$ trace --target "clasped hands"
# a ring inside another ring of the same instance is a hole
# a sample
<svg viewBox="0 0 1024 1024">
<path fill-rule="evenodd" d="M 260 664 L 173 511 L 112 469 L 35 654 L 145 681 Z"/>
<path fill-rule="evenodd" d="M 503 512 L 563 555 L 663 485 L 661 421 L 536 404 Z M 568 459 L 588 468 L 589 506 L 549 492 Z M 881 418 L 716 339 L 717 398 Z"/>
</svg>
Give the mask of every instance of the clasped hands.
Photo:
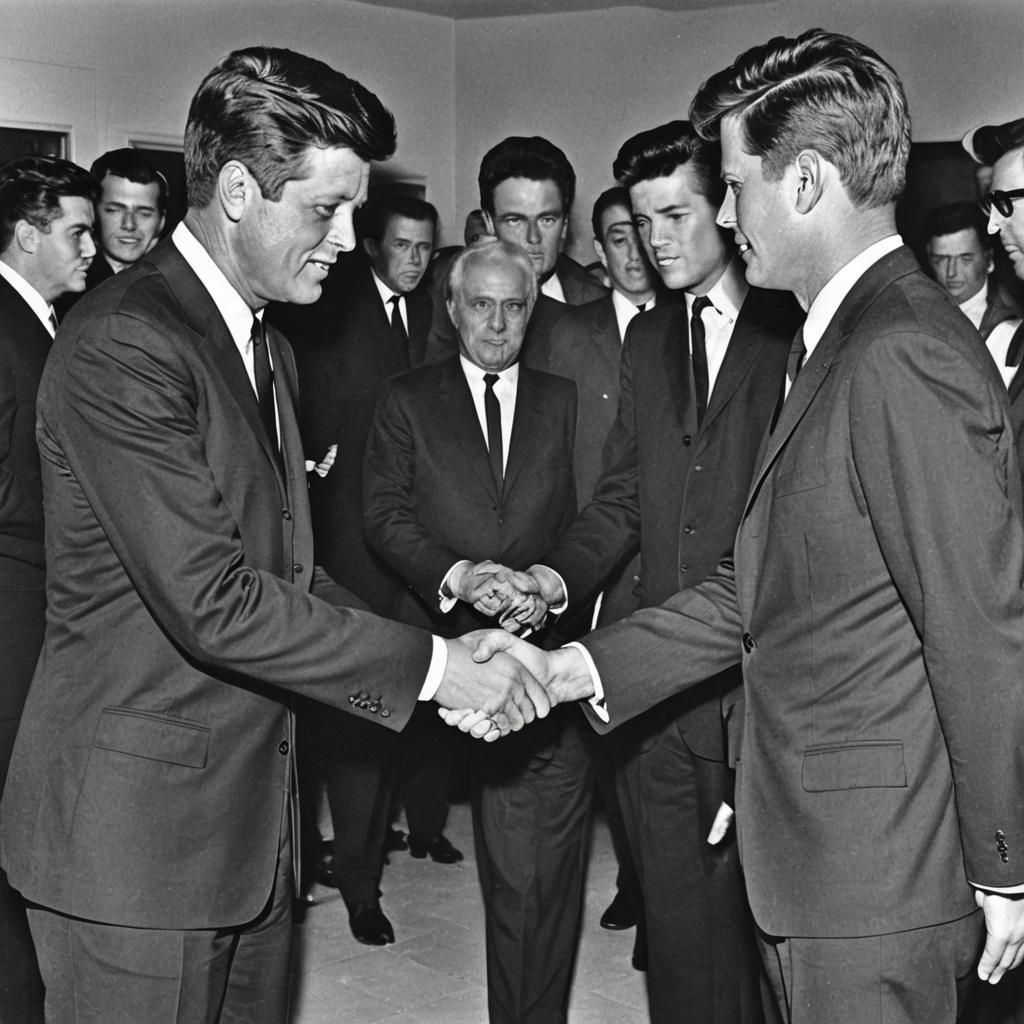
<svg viewBox="0 0 1024 1024">
<path fill-rule="evenodd" d="M 454 597 L 471 605 L 479 612 L 490 617 L 498 617 L 500 626 L 509 632 L 526 634 L 539 628 L 544 622 L 550 608 L 563 602 L 564 594 L 559 576 L 544 566 L 533 566 L 527 571 L 517 571 L 489 560 L 474 564 L 466 560 L 454 566 L 448 578 L 448 587 Z"/>
</svg>

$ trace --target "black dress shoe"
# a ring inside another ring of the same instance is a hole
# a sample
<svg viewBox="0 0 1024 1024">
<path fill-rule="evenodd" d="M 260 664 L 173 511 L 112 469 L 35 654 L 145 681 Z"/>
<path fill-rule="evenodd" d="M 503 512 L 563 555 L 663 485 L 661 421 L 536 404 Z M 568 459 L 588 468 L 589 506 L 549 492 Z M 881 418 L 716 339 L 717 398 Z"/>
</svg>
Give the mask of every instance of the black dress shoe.
<svg viewBox="0 0 1024 1024">
<path fill-rule="evenodd" d="M 636 926 L 638 919 L 637 909 L 630 900 L 619 890 L 601 917 L 599 923 L 602 928 L 610 930 L 623 930 Z"/>
<path fill-rule="evenodd" d="M 360 943 L 375 946 L 382 946 L 394 942 L 395 938 L 392 925 L 381 909 L 379 902 L 352 904 L 349 908 L 350 927 L 353 935 Z"/>
<path fill-rule="evenodd" d="M 441 835 L 431 842 L 423 842 L 410 835 L 407 840 L 410 854 L 413 858 L 422 859 L 429 855 L 434 862 L 445 864 L 452 864 L 463 860 L 464 856 L 462 852 L 455 848 L 445 836 Z"/>
</svg>

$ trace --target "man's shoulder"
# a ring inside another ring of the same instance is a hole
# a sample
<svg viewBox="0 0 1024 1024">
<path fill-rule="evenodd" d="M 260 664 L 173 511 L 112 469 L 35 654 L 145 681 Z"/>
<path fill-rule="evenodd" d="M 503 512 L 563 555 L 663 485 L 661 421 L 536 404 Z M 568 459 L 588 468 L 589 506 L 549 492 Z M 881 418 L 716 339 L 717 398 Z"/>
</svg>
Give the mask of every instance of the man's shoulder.
<svg viewBox="0 0 1024 1024">
<path fill-rule="evenodd" d="M 520 387 L 524 384 L 544 400 L 560 402 L 576 402 L 577 388 L 575 382 L 565 377 L 533 368 L 520 366 Z"/>
<path fill-rule="evenodd" d="M 563 289 L 568 305 L 582 305 L 608 294 L 610 290 L 604 286 L 588 271 L 565 253 L 559 255 L 555 270 Z"/>
</svg>

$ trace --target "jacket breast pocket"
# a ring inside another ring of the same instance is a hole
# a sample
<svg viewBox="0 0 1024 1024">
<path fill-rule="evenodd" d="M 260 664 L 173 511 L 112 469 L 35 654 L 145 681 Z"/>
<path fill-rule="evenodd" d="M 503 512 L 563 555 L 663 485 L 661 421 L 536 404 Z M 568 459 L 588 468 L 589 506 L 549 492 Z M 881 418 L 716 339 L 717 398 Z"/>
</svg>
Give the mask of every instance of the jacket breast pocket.
<svg viewBox="0 0 1024 1024">
<path fill-rule="evenodd" d="M 177 717 L 128 707 L 107 707 L 102 710 L 94 739 L 94 747 L 147 759 L 199 769 L 206 767 L 210 737 L 210 728 L 200 723 Z"/>
<path fill-rule="evenodd" d="M 877 740 L 815 746 L 805 749 L 802 772 L 802 785 L 806 792 L 820 792 L 867 788 L 894 788 L 907 787 L 907 778 L 902 741 Z"/>
</svg>

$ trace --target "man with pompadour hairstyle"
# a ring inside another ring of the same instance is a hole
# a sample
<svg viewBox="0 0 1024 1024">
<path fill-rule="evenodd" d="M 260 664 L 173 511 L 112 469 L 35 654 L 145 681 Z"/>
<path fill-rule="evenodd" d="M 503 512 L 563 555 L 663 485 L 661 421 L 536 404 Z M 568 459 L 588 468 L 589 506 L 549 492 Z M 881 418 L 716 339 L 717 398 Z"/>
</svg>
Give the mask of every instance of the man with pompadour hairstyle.
<svg viewBox="0 0 1024 1024">
<path fill-rule="evenodd" d="M 572 648 L 540 655 L 502 633 L 489 634 L 485 649 L 512 649 L 548 687 L 553 699 L 598 698 L 588 710 L 599 729 L 617 724 L 739 660 L 744 676 L 744 715 L 730 717 L 730 747 L 738 752 L 736 811 L 741 857 L 761 952 L 780 1011 L 789 1024 L 953 1023 L 978 979 L 996 984 L 1024 955 L 1024 689 L 1019 685 L 1024 648 L 1024 538 L 1020 481 L 1005 387 L 972 327 L 920 268 L 895 231 L 895 211 L 909 151 L 910 121 L 899 76 L 877 53 L 852 38 L 814 29 L 796 38 L 777 38 L 746 52 L 700 87 L 689 118 L 705 138 L 720 139 L 726 195 L 718 222 L 734 232 L 750 284 L 793 291 L 808 316 L 792 347 L 784 394 L 741 515 L 733 553 L 704 582 L 581 641 L 591 661 Z M 447 715 L 475 734 L 489 728 L 476 716 Z"/>
<path fill-rule="evenodd" d="M 481 708 L 507 732 L 549 708 L 545 696 L 511 661 L 482 675 L 465 646 L 364 613 L 362 604 L 314 565 L 304 460 L 295 411 L 296 374 L 290 346 L 261 317 L 268 301 L 314 302 L 338 253 L 354 248 L 352 212 L 365 201 L 370 160 L 388 158 L 396 145 L 393 119 L 373 93 L 321 62 L 284 49 L 255 47 L 229 54 L 203 81 L 190 109 L 184 142 L 191 207 L 169 240 L 83 299 L 59 332 L 40 385 L 37 429 L 46 515 L 47 629 L 18 732 L 0 818 L 0 856 L 12 884 L 30 903 L 28 915 L 45 988 L 49 1024 L 107 1024 L 118 1019 L 157 1024 L 286 1024 L 288 1009 L 295 801 L 293 699 L 297 694 L 341 707 L 364 721 L 400 731 L 421 699 Z"/>
</svg>

